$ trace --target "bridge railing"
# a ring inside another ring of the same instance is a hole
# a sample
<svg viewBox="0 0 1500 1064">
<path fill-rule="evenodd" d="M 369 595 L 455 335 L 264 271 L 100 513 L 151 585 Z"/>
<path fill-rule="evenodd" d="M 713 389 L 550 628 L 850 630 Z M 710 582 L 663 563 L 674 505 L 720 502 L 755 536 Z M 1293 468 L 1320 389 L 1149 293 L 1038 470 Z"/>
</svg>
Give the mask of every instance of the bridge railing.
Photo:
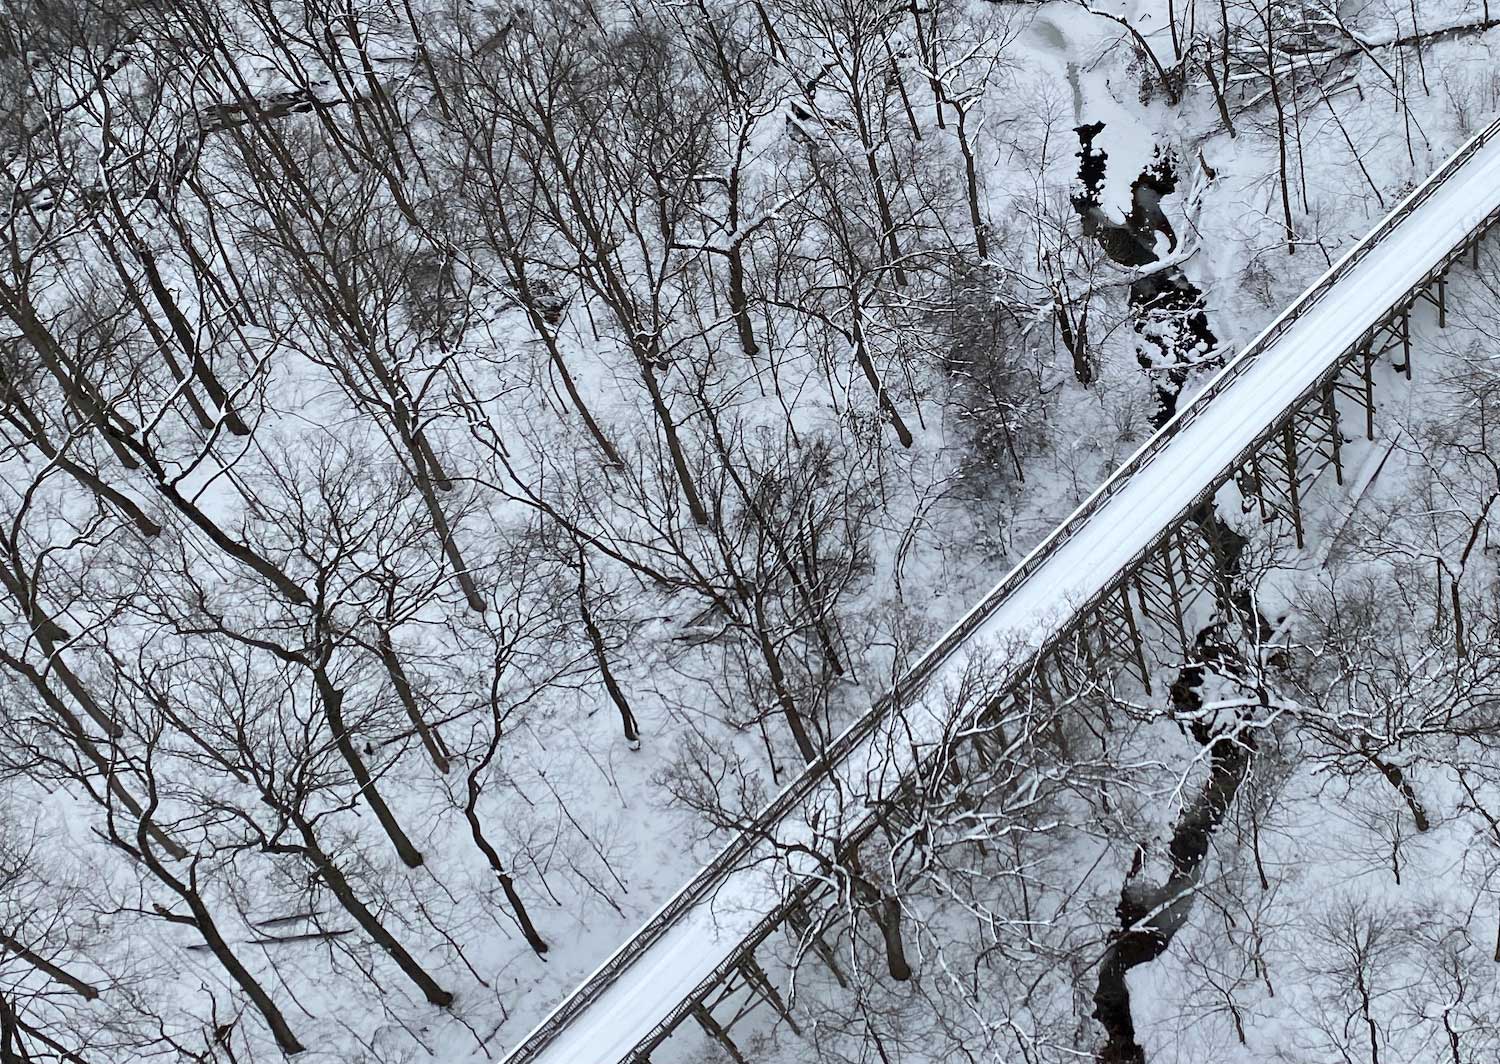
<svg viewBox="0 0 1500 1064">
<path fill-rule="evenodd" d="M 828 777 L 830 770 L 873 733 L 891 710 L 921 690 L 951 654 L 974 634 L 1002 603 L 1066 543 L 1185 427 L 1192 423 L 1272 345 L 1360 263 L 1402 221 L 1423 204 L 1488 143 L 1500 137 L 1499 118 L 1472 137 L 1216 373 L 1199 393 L 1103 482 L 1079 507 L 1023 558 L 982 601 L 969 611 L 866 712 L 841 734 L 757 815 L 752 828 L 735 837 L 555 1009 L 505 1059 L 505 1064 L 529 1064 L 560 1031 L 595 1000 L 683 914 L 698 904 Z M 691 1002 L 680 1002 L 653 1030 L 670 1030 L 687 1011 Z M 1444 273 L 1457 253 L 1446 256 L 1436 273 Z M 1351 354 L 1348 349 L 1330 363 L 1334 368 Z"/>
</svg>

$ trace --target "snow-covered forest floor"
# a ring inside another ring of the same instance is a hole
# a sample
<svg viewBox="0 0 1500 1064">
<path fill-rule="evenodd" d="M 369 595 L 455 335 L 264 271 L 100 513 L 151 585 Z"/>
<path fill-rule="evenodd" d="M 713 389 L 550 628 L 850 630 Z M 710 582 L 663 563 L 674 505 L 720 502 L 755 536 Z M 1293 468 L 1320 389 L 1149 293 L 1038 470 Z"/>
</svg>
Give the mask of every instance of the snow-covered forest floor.
<svg viewBox="0 0 1500 1064">
<path fill-rule="evenodd" d="M 0 960 L 0 1061 L 497 1060 L 787 780 L 1257 330 L 1500 107 L 1499 25 L 1482 2 L 991 3 L 986 0 L 554 0 L 532 4 L 6 1 L 0 11 Z M 1136 1036 L 1149 1061 L 1495 1060 L 1500 785 L 1494 545 L 1500 251 L 1451 284 L 1447 326 L 1417 316 L 1411 380 L 1383 356 L 1377 439 L 1349 430 L 1344 485 L 1319 478 L 1301 551 L 1226 488 L 1218 512 L 1249 539 L 1240 583 L 1276 632 L 1238 664 L 1165 669 L 1150 695 L 1120 675 L 1038 727 L 1033 764 L 1003 766 L 961 801 L 926 811 L 932 835 L 867 855 L 863 876 L 900 907 L 912 979 L 893 981 L 868 914 L 828 926 L 843 980 L 790 940 L 766 963 L 794 1000 L 800 1035 L 758 1008 L 730 1036 L 760 1061 L 1110 1060 L 1094 997 L 1121 895 L 1165 874 L 1169 838 L 1210 770 L 1209 743 L 1253 691 L 1268 711 L 1184 923 L 1162 955 L 1127 975 Z M 711 1060 L 728 1051 L 690 1025 L 652 1060 Z M 1035 805 L 1007 807 L 1008 773 L 1046 780 Z"/>
</svg>

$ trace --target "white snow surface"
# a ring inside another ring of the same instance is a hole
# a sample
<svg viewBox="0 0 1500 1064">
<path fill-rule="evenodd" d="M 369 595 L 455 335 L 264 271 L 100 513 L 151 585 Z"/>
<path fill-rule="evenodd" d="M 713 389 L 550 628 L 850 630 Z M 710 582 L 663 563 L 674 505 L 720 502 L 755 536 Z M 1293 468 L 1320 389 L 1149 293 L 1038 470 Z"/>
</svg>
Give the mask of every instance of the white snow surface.
<svg viewBox="0 0 1500 1064">
<path fill-rule="evenodd" d="M 1369 251 L 1354 268 L 1301 314 L 1212 400 L 1212 410 L 1188 420 L 1187 407 L 1161 431 L 1175 434 L 1145 465 L 1120 484 L 1070 539 L 1055 548 L 1045 541 L 1034 572 L 996 606 L 991 602 L 1008 577 L 970 613 L 992 611 L 967 640 L 952 648 L 946 636 L 913 671 L 930 668 L 935 655 L 942 658 L 925 686 L 928 698 L 902 707 L 836 764 L 800 810 L 783 819 L 777 830 L 780 844 L 813 841 L 806 814 L 816 807 L 836 808 L 841 796 L 886 793 L 945 732 L 944 689 L 963 675 L 970 662 L 1042 644 L 1065 627 L 1079 606 L 1099 592 L 1184 509 L 1223 476 L 1254 438 L 1490 214 L 1500 208 L 1500 126 L 1499 121 L 1479 136 L 1490 140 Z M 716 889 L 681 916 L 543 1047 L 527 1058 L 527 1064 L 617 1064 L 730 956 L 783 896 L 773 871 L 775 847 L 765 842 L 724 877 Z M 789 861 L 791 875 L 811 873 L 811 860 L 800 868 L 795 857 Z M 1236 372 L 1234 360 L 1219 375 Z"/>
</svg>

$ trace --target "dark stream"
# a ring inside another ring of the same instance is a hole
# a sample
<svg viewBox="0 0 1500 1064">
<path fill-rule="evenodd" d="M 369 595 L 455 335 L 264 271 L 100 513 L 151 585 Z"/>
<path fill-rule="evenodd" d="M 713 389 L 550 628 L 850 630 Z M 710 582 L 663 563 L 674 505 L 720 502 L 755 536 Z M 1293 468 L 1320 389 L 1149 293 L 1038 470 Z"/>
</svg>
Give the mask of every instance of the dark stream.
<svg viewBox="0 0 1500 1064">
<path fill-rule="evenodd" d="M 1219 343 L 1208 322 L 1204 295 L 1177 266 L 1148 274 L 1130 285 L 1128 300 L 1138 337 L 1136 357 L 1149 374 L 1157 404 L 1152 416 L 1153 426 L 1158 428 L 1175 414 L 1179 395 L 1192 367 L 1206 365 Z M 1083 230 L 1113 262 L 1126 267 L 1143 267 L 1161 261 L 1156 249 L 1158 234 L 1165 237 L 1171 250 L 1177 247 L 1177 236 L 1160 203 L 1176 189 L 1178 180 L 1174 159 L 1164 152 L 1133 180 L 1131 209 L 1123 223 L 1110 218 L 1100 204 L 1109 155 L 1094 143 L 1104 123 L 1092 123 L 1075 127 L 1080 141 L 1079 187 L 1070 198 L 1082 221 Z"/>
<path fill-rule="evenodd" d="M 1167 690 L 1175 718 L 1188 721 L 1187 733 L 1208 752 L 1209 771 L 1197 794 L 1186 803 L 1173 828 L 1167 849 L 1169 871 L 1159 884 L 1144 874 L 1145 854 L 1141 848 L 1119 894 L 1117 924 L 1099 968 L 1094 1014 L 1107 1039 L 1099 1052 L 1099 1064 L 1144 1064 L 1145 1052 L 1136 1040 L 1127 975 L 1133 968 L 1162 956 L 1190 913 L 1198 877 L 1216 831 L 1230 809 L 1255 753 L 1251 740 L 1195 715 L 1203 706 L 1202 689 L 1210 670 L 1255 686 L 1232 636 L 1243 620 L 1252 616 L 1264 636 L 1270 626 L 1257 612 L 1241 580 L 1247 538 L 1230 526 L 1209 502 L 1189 517 L 1206 539 L 1217 576 L 1215 617 L 1196 634 L 1193 650 Z M 1209 323 L 1204 293 L 1175 265 L 1148 273 L 1131 284 L 1127 297 L 1137 338 L 1137 359 L 1148 375 L 1156 405 L 1151 420 L 1158 429 L 1175 414 L 1183 386 L 1194 369 L 1216 366 L 1218 340 Z M 1161 202 L 1178 187 L 1175 160 L 1165 152 L 1131 181 L 1131 208 L 1123 222 L 1111 218 L 1101 205 L 1109 157 L 1094 142 L 1105 126 L 1094 122 L 1076 127 L 1080 143 L 1079 187 L 1070 199 L 1086 234 L 1115 264 L 1132 269 L 1160 263 L 1159 238 L 1174 252 L 1179 241 Z"/>
<path fill-rule="evenodd" d="M 1144 852 L 1138 848 L 1136 859 L 1121 888 L 1116 912 L 1119 922 L 1101 962 L 1094 997 L 1094 1016 L 1107 1035 L 1098 1057 L 1099 1064 L 1145 1064 L 1145 1054 L 1136 1037 L 1127 976 L 1132 969 L 1161 957 L 1191 913 L 1195 887 L 1216 830 L 1228 813 L 1248 771 L 1255 752 L 1253 732 L 1228 732 L 1196 714 L 1203 706 L 1202 690 L 1209 669 L 1240 679 L 1245 687 L 1264 692 L 1247 670 L 1231 633 L 1244 617 L 1252 617 L 1265 637 L 1272 625 L 1256 611 L 1250 593 L 1240 580 L 1248 539 L 1228 525 L 1209 502 L 1189 517 L 1205 535 L 1218 578 L 1216 617 L 1196 634 L 1192 653 L 1168 688 L 1174 718 L 1188 721 L 1187 733 L 1208 752 L 1209 774 L 1194 799 L 1184 806 L 1168 843 L 1169 873 L 1160 885 L 1143 878 Z"/>
</svg>

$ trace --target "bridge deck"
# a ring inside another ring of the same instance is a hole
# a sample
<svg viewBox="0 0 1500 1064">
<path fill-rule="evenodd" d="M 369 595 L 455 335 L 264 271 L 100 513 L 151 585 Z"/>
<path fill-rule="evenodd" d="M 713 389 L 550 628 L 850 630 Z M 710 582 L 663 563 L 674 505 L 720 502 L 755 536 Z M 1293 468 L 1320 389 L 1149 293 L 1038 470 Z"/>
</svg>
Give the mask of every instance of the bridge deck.
<svg viewBox="0 0 1500 1064">
<path fill-rule="evenodd" d="M 1225 367 L 1204 390 L 918 663 L 900 714 L 877 710 L 833 745 L 832 764 L 815 766 L 808 781 L 774 805 L 776 838 L 788 843 L 809 837 L 805 814 L 809 806 L 837 803 L 841 795 L 888 794 L 920 753 L 942 735 L 941 707 L 928 708 L 912 696 L 958 677 L 978 650 L 1040 644 L 1058 633 L 1168 528 L 1240 463 L 1259 437 L 1378 325 L 1500 209 L 1500 129 L 1500 122 L 1479 134 Z M 507 1059 L 517 1064 L 617 1064 L 707 981 L 715 979 L 782 900 L 767 859 L 769 845 L 742 842 L 705 870 L 551 1016 Z"/>
</svg>

